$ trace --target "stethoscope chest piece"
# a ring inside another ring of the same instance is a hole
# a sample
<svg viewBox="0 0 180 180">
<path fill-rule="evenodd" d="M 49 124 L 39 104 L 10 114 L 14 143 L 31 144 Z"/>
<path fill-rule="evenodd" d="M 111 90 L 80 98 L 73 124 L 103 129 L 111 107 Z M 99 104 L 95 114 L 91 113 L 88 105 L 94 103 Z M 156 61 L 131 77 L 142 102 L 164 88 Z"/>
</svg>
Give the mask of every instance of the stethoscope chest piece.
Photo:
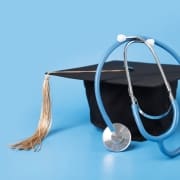
<svg viewBox="0 0 180 180">
<path fill-rule="evenodd" d="M 131 134 L 128 128 L 124 125 L 120 123 L 115 123 L 113 124 L 115 131 L 111 131 L 107 126 L 103 133 L 103 141 L 104 145 L 109 151 L 118 152 L 126 150 L 129 146 L 131 142 Z"/>
</svg>

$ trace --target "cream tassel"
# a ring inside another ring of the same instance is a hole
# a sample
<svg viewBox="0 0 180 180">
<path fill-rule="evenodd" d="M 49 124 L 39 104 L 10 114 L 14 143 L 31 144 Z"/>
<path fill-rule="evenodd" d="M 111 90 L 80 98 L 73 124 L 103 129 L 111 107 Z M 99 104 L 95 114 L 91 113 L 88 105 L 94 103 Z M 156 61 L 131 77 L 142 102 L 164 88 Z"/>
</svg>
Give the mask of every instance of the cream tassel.
<svg viewBox="0 0 180 180">
<path fill-rule="evenodd" d="M 36 151 L 40 150 L 41 144 L 43 139 L 45 138 L 49 131 L 51 126 L 52 121 L 51 112 L 51 102 L 50 93 L 49 78 L 49 74 L 46 74 L 45 77 L 43 84 L 42 95 L 43 93 L 43 99 L 41 113 L 40 118 L 37 129 L 36 130 L 34 134 L 30 137 L 18 143 L 11 145 L 11 148 L 22 150 L 28 150 L 33 149 Z"/>
</svg>

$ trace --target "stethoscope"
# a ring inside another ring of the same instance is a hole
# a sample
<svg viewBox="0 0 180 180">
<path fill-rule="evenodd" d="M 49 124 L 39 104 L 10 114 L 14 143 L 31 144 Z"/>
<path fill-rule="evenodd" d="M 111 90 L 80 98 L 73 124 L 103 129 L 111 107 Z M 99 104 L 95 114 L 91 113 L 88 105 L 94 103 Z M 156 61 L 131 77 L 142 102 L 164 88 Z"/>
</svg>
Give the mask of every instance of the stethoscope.
<svg viewBox="0 0 180 180">
<path fill-rule="evenodd" d="M 164 141 L 174 133 L 178 125 L 179 119 L 179 111 L 178 104 L 176 100 L 173 96 L 171 88 L 168 82 L 165 74 L 161 65 L 158 57 L 155 52 L 153 48 L 154 44 L 158 46 L 168 52 L 172 56 L 176 59 L 176 60 L 180 65 L 180 58 L 176 52 L 168 46 L 157 40 L 149 38 L 145 36 L 137 37 L 139 36 L 132 36 L 118 35 L 116 44 L 115 43 L 106 51 L 97 67 L 94 84 L 95 86 L 95 95 L 98 106 L 102 116 L 107 126 L 103 133 L 103 142 L 105 146 L 108 150 L 117 152 L 119 151 L 123 151 L 130 145 L 131 139 L 131 134 L 128 128 L 124 125 L 120 123 L 112 123 L 104 107 L 100 93 L 100 78 L 102 69 L 105 62 L 113 51 L 123 44 L 126 43 L 123 54 L 124 58 L 124 65 L 128 86 L 128 90 L 131 101 L 131 105 L 132 113 L 138 128 L 141 134 L 145 139 L 153 141 L 158 143 L 160 150 L 166 155 L 170 157 L 174 157 L 180 155 L 180 147 L 174 150 L 168 150 L 165 146 Z M 166 88 L 168 92 L 171 104 L 169 109 L 165 113 L 156 116 L 150 115 L 142 111 L 134 94 L 132 85 L 131 78 L 129 71 L 130 69 L 128 66 L 127 55 L 127 51 L 129 46 L 135 43 L 144 43 L 148 48 L 152 54 L 155 61 L 157 65 L 164 82 Z M 162 118 L 168 114 L 172 108 L 173 114 L 173 118 L 172 123 L 169 129 L 164 133 L 158 136 L 152 135 L 146 131 L 143 124 L 141 119 L 140 114 L 145 117 L 152 120 L 158 120 Z"/>
</svg>

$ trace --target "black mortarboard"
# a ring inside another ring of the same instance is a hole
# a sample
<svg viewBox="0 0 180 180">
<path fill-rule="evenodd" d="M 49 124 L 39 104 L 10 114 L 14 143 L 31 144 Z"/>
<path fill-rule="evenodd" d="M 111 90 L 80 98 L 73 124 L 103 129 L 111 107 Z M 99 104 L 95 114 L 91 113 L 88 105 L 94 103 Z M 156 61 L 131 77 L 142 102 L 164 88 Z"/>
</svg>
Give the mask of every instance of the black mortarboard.
<svg viewBox="0 0 180 180">
<path fill-rule="evenodd" d="M 130 130 L 132 135 L 132 139 L 140 141 L 144 139 L 140 133 L 135 122 L 130 108 L 131 104 L 130 99 L 128 93 L 128 89 L 124 66 L 122 61 L 110 61 L 105 64 L 102 71 L 100 89 L 103 102 L 106 110 L 110 118 L 113 123 L 121 123 L 127 126 Z M 135 62 L 129 62 L 129 68 L 134 89 L 134 92 L 137 98 L 139 103 L 144 111 L 150 114 L 154 115 L 161 114 L 167 111 L 170 106 L 168 94 L 158 68 L 156 64 Z M 46 73 L 51 76 L 60 76 L 62 77 L 83 80 L 89 105 L 90 111 L 91 122 L 96 126 L 103 129 L 107 126 L 104 121 L 98 108 L 95 96 L 94 87 L 94 81 L 97 65 L 91 65 L 78 68 L 69 69 L 50 72 Z M 44 109 L 45 115 L 49 121 L 45 122 L 40 122 L 35 135 L 24 141 L 13 146 L 15 148 L 23 149 L 27 149 L 34 148 L 36 145 L 41 143 L 41 141 L 47 133 L 51 122 L 50 112 L 48 111 L 50 104 L 50 99 L 49 102 L 44 105 Z M 163 132 L 170 126 L 172 119 L 172 111 L 169 114 L 160 120 L 156 121 L 147 120 L 146 118 L 142 117 L 144 125 L 147 131 L 155 135 L 161 134 Z M 162 66 L 168 80 L 171 86 L 174 97 L 176 96 L 177 82 L 180 77 L 180 65 L 169 65 L 163 64 Z M 43 91 L 43 100 L 45 101 L 50 97 L 49 93 Z M 45 82 L 49 79 L 46 77 L 44 82 L 43 89 L 46 89 L 49 85 Z M 44 132 L 39 130 L 40 126 L 44 127 Z M 37 141 L 37 136 L 41 137 Z M 42 115 L 41 113 L 41 118 L 43 119 Z M 40 135 L 37 133 L 43 133 Z"/>
<path fill-rule="evenodd" d="M 130 130 L 132 134 L 132 138 L 135 140 L 143 140 L 136 125 L 130 108 L 131 104 L 128 92 L 127 81 L 125 73 L 124 66 L 122 61 L 110 61 L 104 65 L 101 77 L 101 94 L 105 108 L 113 123 L 121 123 L 127 126 Z M 135 95 L 144 111 L 150 114 L 155 115 L 161 114 L 167 111 L 170 105 L 168 94 L 158 68 L 156 64 L 134 62 L 130 62 L 129 67 Z M 99 111 L 96 101 L 94 90 L 94 78 L 97 66 L 98 65 L 92 65 L 83 67 L 53 72 L 49 74 L 51 75 L 60 76 L 68 78 L 79 79 L 84 81 L 85 88 L 88 101 L 90 109 L 90 114 L 92 123 L 101 128 L 105 128 L 106 125 Z M 143 117 L 143 122 L 147 130 L 151 133 L 155 135 L 160 134 L 168 128 L 171 123 L 172 113 L 168 113 L 170 114 L 158 121 L 150 121 Z M 176 95 L 177 81 L 180 77 L 180 66 L 176 65 L 166 65 L 162 65 L 164 71 L 171 86 L 173 92 L 174 98 Z"/>
</svg>

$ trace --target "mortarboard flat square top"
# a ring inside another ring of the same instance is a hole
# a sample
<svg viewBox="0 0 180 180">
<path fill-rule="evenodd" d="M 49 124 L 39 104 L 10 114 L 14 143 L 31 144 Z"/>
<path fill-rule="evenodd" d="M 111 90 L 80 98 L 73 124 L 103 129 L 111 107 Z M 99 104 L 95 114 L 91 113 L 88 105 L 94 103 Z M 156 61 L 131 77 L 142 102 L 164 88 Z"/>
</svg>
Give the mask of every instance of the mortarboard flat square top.
<svg viewBox="0 0 180 180">
<path fill-rule="evenodd" d="M 156 64 L 148 63 L 133 62 L 129 62 L 128 64 L 130 68 L 132 84 L 136 87 L 153 87 L 162 86 L 164 83 L 162 77 Z M 111 84 L 127 85 L 127 82 L 125 72 L 124 65 L 122 61 L 111 61 L 106 63 L 105 63 L 101 76 L 101 80 L 104 82 Z M 97 66 L 98 65 L 91 65 L 82 67 L 63 70 L 56 71 L 48 73 L 51 75 L 59 76 L 69 78 L 77 79 L 81 80 L 94 81 L 95 74 Z M 178 80 L 179 78 L 180 80 L 180 66 L 178 65 L 171 65 L 163 64 L 162 66 L 166 76 L 169 82 L 173 82 Z"/>
<path fill-rule="evenodd" d="M 130 97 L 129 99 L 127 81 L 123 61 L 111 61 L 106 63 L 105 62 L 101 75 L 101 94 L 104 105 L 107 112 L 109 116 L 113 123 L 118 122 L 123 124 L 127 126 L 131 131 L 133 140 L 145 140 L 140 134 L 133 117 L 130 106 L 131 106 Z M 170 105 L 168 94 L 163 81 L 162 77 L 156 64 L 135 62 L 129 62 L 128 64 L 135 95 L 137 98 L 140 105 L 144 111 L 150 114 L 154 115 L 158 115 L 163 113 L 167 111 Z M 63 77 L 76 79 L 83 80 L 85 85 L 86 93 L 90 109 L 90 113 L 91 121 L 95 126 L 102 128 L 106 127 L 105 123 L 99 111 L 96 101 L 94 90 L 94 81 L 97 65 L 91 65 L 78 68 L 56 71 L 48 73 L 50 75 L 59 76 Z M 164 132 L 170 126 L 172 118 L 172 111 L 167 116 L 157 121 L 152 121 L 142 117 L 143 123 L 147 131 L 155 135 L 158 135 Z M 168 81 L 171 86 L 174 97 L 176 96 L 177 82 L 180 77 L 180 65 L 169 65 L 163 64 L 162 66 Z"/>
</svg>

